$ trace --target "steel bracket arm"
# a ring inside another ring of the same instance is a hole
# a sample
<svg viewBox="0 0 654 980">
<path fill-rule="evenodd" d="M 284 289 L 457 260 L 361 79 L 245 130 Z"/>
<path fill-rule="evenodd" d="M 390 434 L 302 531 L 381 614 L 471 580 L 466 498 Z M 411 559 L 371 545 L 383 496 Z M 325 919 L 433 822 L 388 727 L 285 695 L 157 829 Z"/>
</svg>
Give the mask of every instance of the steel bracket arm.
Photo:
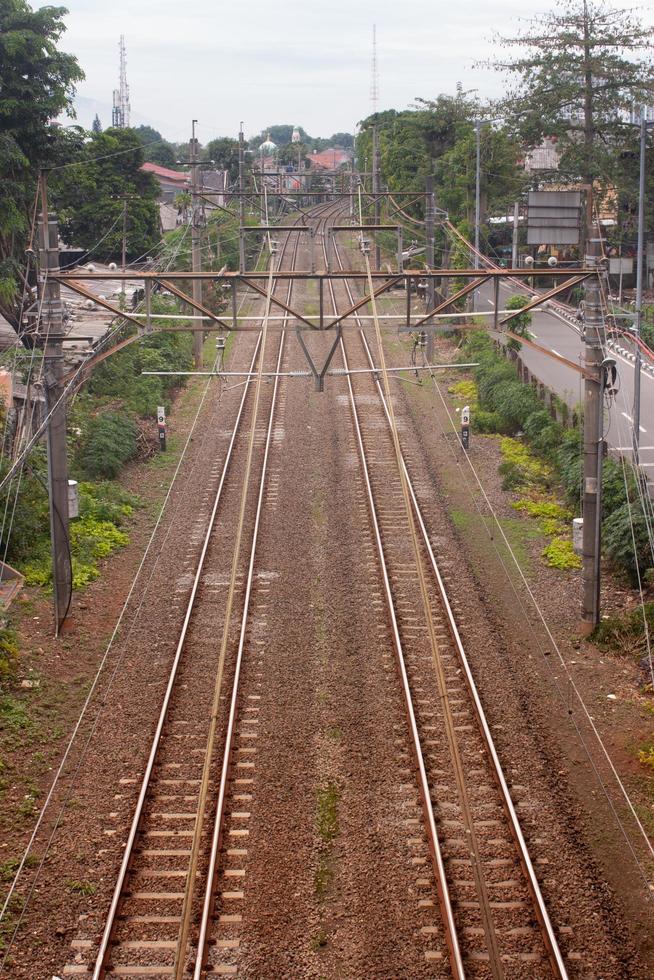
<svg viewBox="0 0 654 980">
<path fill-rule="evenodd" d="M 421 325 L 430 321 L 432 317 L 445 310 L 457 301 L 485 283 L 491 277 L 487 275 L 484 275 L 471 281 L 450 297 L 443 301 L 413 324 L 413 330 L 421 326 Z M 451 277 L 456 279 L 456 270 L 451 270 Z"/>
<path fill-rule="evenodd" d="M 102 307 L 112 313 L 117 317 L 127 320 L 136 326 L 141 332 L 143 328 L 143 324 L 134 317 L 115 306 L 106 300 L 100 298 L 95 294 L 80 283 L 72 279 L 66 278 L 65 282 L 65 286 L 83 297 L 91 300 L 97 305 Z"/>
<path fill-rule="evenodd" d="M 269 298 L 271 302 L 313 330 L 319 329 L 318 327 L 300 313 L 278 298 L 273 295 Z M 267 298 L 268 294 L 267 290 L 260 286 L 254 281 L 243 275 L 241 282 L 263 296 Z"/>
<path fill-rule="evenodd" d="M 584 273 L 586 274 L 576 275 L 571 278 L 566 279 L 564 283 L 558 285 L 547 292 L 536 296 L 524 306 L 518 309 L 501 319 L 500 326 L 509 322 L 517 316 L 533 309 L 549 299 L 569 288 L 585 280 L 592 273 Z"/>
<path fill-rule="evenodd" d="M 296 329 L 296 334 L 315 381 L 316 391 L 320 392 L 324 392 L 324 380 L 331 362 L 339 344 L 341 337 L 341 327 L 338 325 L 334 340 L 328 352 L 322 367 L 319 372 L 316 367 L 303 337 L 301 329 Z"/>
<path fill-rule="evenodd" d="M 336 326 L 348 317 L 370 302 L 373 296 L 376 298 L 397 283 L 403 279 L 403 275 L 391 277 L 380 286 L 374 290 L 373 294 L 367 294 L 361 299 L 354 304 L 347 310 L 326 324 L 324 329 L 329 330 Z"/>
<path fill-rule="evenodd" d="M 206 307 L 192 298 L 172 284 L 169 279 L 162 277 L 157 277 L 157 281 L 166 289 L 174 294 L 178 298 L 212 320 L 222 328 L 231 332 L 232 326 L 228 322 L 220 318 Z"/>
</svg>

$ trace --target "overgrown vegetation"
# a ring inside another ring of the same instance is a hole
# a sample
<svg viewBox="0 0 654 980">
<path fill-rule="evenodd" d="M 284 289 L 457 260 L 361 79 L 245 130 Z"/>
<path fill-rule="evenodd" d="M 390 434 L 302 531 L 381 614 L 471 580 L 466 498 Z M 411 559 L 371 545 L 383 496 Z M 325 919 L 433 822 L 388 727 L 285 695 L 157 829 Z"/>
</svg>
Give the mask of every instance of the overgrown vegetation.
<svg viewBox="0 0 654 980">
<path fill-rule="evenodd" d="M 479 432 L 493 432 L 514 438 L 503 438 L 501 445 L 503 460 L 500 467 L 504 488 L 523 492 L 526 507 L 533 505 L 537 510 L 531 515 L 543 522 L 548 517 L 551 523 L 540 525 L 543 532 L 562 540 L 563 516 L 554 512 L 547 514 L 539 509 L 550 501 L 553 484 L 561 482 L 571 512 L 579 513 L 582 487 L 582 447 L 578 428 L 567 429 L 546 410 L 533 389 L 519 380 L 515 366 L 504 358 L 484 331 L 473 331 L 466 336 L 462 346 L 461 359 L 479 361 L 474 373 L 479 408 L 472 415 L 473 428 Z M 602 524 L 603 552 L 616 570 L 626 575 L 633 584 L 653 563 L 647 523 L 642 507 L 636 475 L 629 463 L 608 458 L 604 463 Z M 556 567 L 577 567 L 571 545 L 551 542 L 547 550 L 546 559 Z M 566 512 L 565 521 L 572 516 Z"/>
<path fill-rule="evenodd" d="M 127 545 L 129 538 L 123 527 L 138 504 L 138 499 L 115 484 L 103 482 L 98 484 L 84 483 L 79 484 L 80 516 L 70 522 L 70 543 L 73 574 L 73 587 L 78 590 L 99 576 L 99 562 L 118 549 Z M 49 586 L 51 581 L 51 563 L 48 524 L 46 519 L 40 528 L 34 528 L 31 543 L 27 547 L 23 542 L 17 562 L 19 568 L 25 576 L 28 585 Z"/>
</svg>

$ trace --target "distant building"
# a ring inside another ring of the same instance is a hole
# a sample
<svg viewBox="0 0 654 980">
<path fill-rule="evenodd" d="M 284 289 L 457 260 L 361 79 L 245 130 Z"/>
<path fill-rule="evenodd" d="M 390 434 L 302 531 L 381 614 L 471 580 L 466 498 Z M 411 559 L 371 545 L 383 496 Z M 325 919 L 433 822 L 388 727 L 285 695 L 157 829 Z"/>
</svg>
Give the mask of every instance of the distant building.
<svg viewBox="0 0 654 980">
<path fill-rule="evenodd" d="M 200 174 L 201 187 L 205 190 L 210 191 L 212 195 L 210 199 L 215 207 L 223 207 L 227 206 L 227 202 L 224 196 L 228 189 L 229 178 L 228 171 L 224 170 L 207 170 L 201 169 Z M 205 207 L 211 208 L 211 204 L 205 201 Z"/>
<path fill-rule="evenodd" d="M 295 127 L 292 134 L 291 142 L 293 143 L 297 143 L 301 142 L 301 136 L 298 127 Z"/>
<path fill-rule="evenodd" d="M 313 170 L 335 170 L 350 163 L 352 159 L 352 151 L 336 147 L 326 149 L 322 151 L 316 151 L 305 158 Z"/>
<path fill-rule="evenodd" d="M 141 166 L 141 170 L 151 174 L 157 179 L 160 188 L 159 201 L 163 203 L 171 203 L 179 193 L 190 190 L 191 182 L 190 174 L 171 170 L 153 163 L 147 162 Z"/>
<path fill-rule="evenodd" d="M 526 172 L 530 172 L 538 170 L 558 170 L 560 159 L 560 155 L 557 148 L 558 137 L 545 137 L 541 145 L 531 150 L 526 154 L 524 163 Z"/>
</svg>

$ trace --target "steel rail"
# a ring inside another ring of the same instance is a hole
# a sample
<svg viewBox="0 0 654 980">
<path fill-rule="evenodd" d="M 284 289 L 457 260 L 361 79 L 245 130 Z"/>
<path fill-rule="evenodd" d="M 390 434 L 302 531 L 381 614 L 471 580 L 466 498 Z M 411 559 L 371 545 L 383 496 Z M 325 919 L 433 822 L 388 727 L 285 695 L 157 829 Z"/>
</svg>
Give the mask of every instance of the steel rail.
<svg viewBox="0 0 654 980">
<path fill-rule="evenodd" d="M 501 796 L 502 802 L 517 849 L 519 859 L 534 906 L 546 950 L 554 976 L 562 980 L 567 980 L 568 974 L 528 850 L 485 714 L 442 577 L 440 572 L 404 456 L 402 453 L 402 467 L 423 544 L 429 557 L 429 561 L 446 615 L 448 625 L 472 700 L 479 729 L 485 746 L 492 762 L 492 771 Z M 371 371 L 375 371 L 373 379 L 380 398 L 387 424 L 392 425 L 386 398 L 379 377 L 379 372 L 363 329 L 359 334 Z M 340 255 L 336 248 L 337 259 L 342 266 Z"/>
<path fill-rule="evenodd" d="M 410 686 L 394 603 L 394 599 L 381 534 L 356 402 L 345 347 L 341 336 L 340 347 L 345 369 L 353 422 L 368 502 L 370 515 L 391 626 L 396 661 L 402 685 L 405 709 L 409 723 L 413 753 L 418 772 L 419 789 L 428 832 L 428 845 L 435 874 L 437 889 L 449 952 L 450 962 L 455 980 L 464 980 L 465 974 L 436 821 Z M 329 287 L 335 316 L 338 312 L 334 289 L 331 281 Z"/>
<path fill-rule="evenodd" d="M 274 414 L 280 382 L 285 334 L 282 333 L 277 359 L 276 373 L 266 434 L 259 489 L 257 498 L 245 589 L 244 603 L 230 699 L 230 704 L 225 737 L 218 793 L 214 814 L 209 859 L 193 973 L 194 980 L 200 980 L 205 967 L 209 944 L 209 933 L 215 910 L 216 880 L 219 868 L 219 857 L 222 844 L 227 790 L 231 772 L 234 740 L 240 690 L 241 669 L 243 662 L 256 554 L 263 507 L 267 470 L 273 431 Z M 295 264 L 301 241 L 296 237 L 290 265 Z M 293 283 L 288 282 L 287 303 L 292 299 Z M 288 235 L 284 245 L 291 239 Z"/>
<path fill-rule="evenodd" d="M 510 827 L 517 846 L 519 859 L 532 897 L 550 961 L 556 977 L 566 980 L 568 973 L 551 922 L 515 809 L 470 665 L 461 638 L 456 621 L 434 553 L 426 526 L 405 461 L 402 460 L 415 514 L 424 544 L 446 614 L 449 630 L 455 645 L 473 703 L 479 727 L 487 750 L 492 761 L 493 774 L 501 793 L 503 805 L 509 819 Z M 361 339 L 372 369 L 374 362 L 367 340 L 362 332 Z M 388 422 L 388 412 L 385 395 L 380 391 L 384 412 Z M 375 378 L 375 383 L 379 390 L 379 380 Z"/>
<path fill-rule="evenodd" d="M 208 524 L 207 530 L 201 551 L 174 659 L 172 664 L 159 718 L 152 743 L 121 865 L 116 882 L 93 972 L 93 980 L 101 980 L 107 967 L 107 958 L 112 945 L 112 938 L 116 927 L 118 910 L 134 853 L 134 846 L 140 830 L 144 807 L 164 726 L 182 655 L 210 540 L 232 457 L 250 386 L 244 388 Z M 259 334 L 250 368 L 254 367 L 260 350 L 261 338 Z"/>
<path fill-rule="evenodd" d="M 213 504 L 182 626 L 148 760 L 113 894 L 94 967 L 93 980 L 102 980 L 108 968 L 108 957 L 113 944 L 112 940 L 117 925 L 118 911 L 134 855 L 134 847 L 140 831 L 146 799 L 168 712 L 195 604 L 211 536 L 214 529 L 217 512 L 230 466 L 248 395 L 252 386 L 249 382 L 244 387 L 215 498 Z M 261 332 L 257 339 L 250 366 L 251 373 L 259 356 L 262 337 Z"/>
</svg>

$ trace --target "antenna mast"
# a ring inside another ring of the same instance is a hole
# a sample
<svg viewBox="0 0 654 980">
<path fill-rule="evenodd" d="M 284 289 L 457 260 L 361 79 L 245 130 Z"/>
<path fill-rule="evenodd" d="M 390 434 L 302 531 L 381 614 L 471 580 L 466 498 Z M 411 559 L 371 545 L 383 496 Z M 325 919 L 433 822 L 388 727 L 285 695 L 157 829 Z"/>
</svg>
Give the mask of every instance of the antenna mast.
<svg viewBox="0 0 654 980">
<path fill-rule="evenodd" d="M 373 23 L 372 48 L 371 83 L 370 93 L 371 107 L 373 115 L 378 111 L 379 101 L 379 77 L 377 53 L 376 25 Z"/>
<path fill-rule="evenodd" d="M 126 68 L 126 52 L 124 35 L 121 35 L 119 43 L 120 61 L 119 88 L 113 90 L 112 126 L 116 128 L 129 128 L 130 124 L 130 114 L 129 87 L 127 83 Z"/>
</svg>

